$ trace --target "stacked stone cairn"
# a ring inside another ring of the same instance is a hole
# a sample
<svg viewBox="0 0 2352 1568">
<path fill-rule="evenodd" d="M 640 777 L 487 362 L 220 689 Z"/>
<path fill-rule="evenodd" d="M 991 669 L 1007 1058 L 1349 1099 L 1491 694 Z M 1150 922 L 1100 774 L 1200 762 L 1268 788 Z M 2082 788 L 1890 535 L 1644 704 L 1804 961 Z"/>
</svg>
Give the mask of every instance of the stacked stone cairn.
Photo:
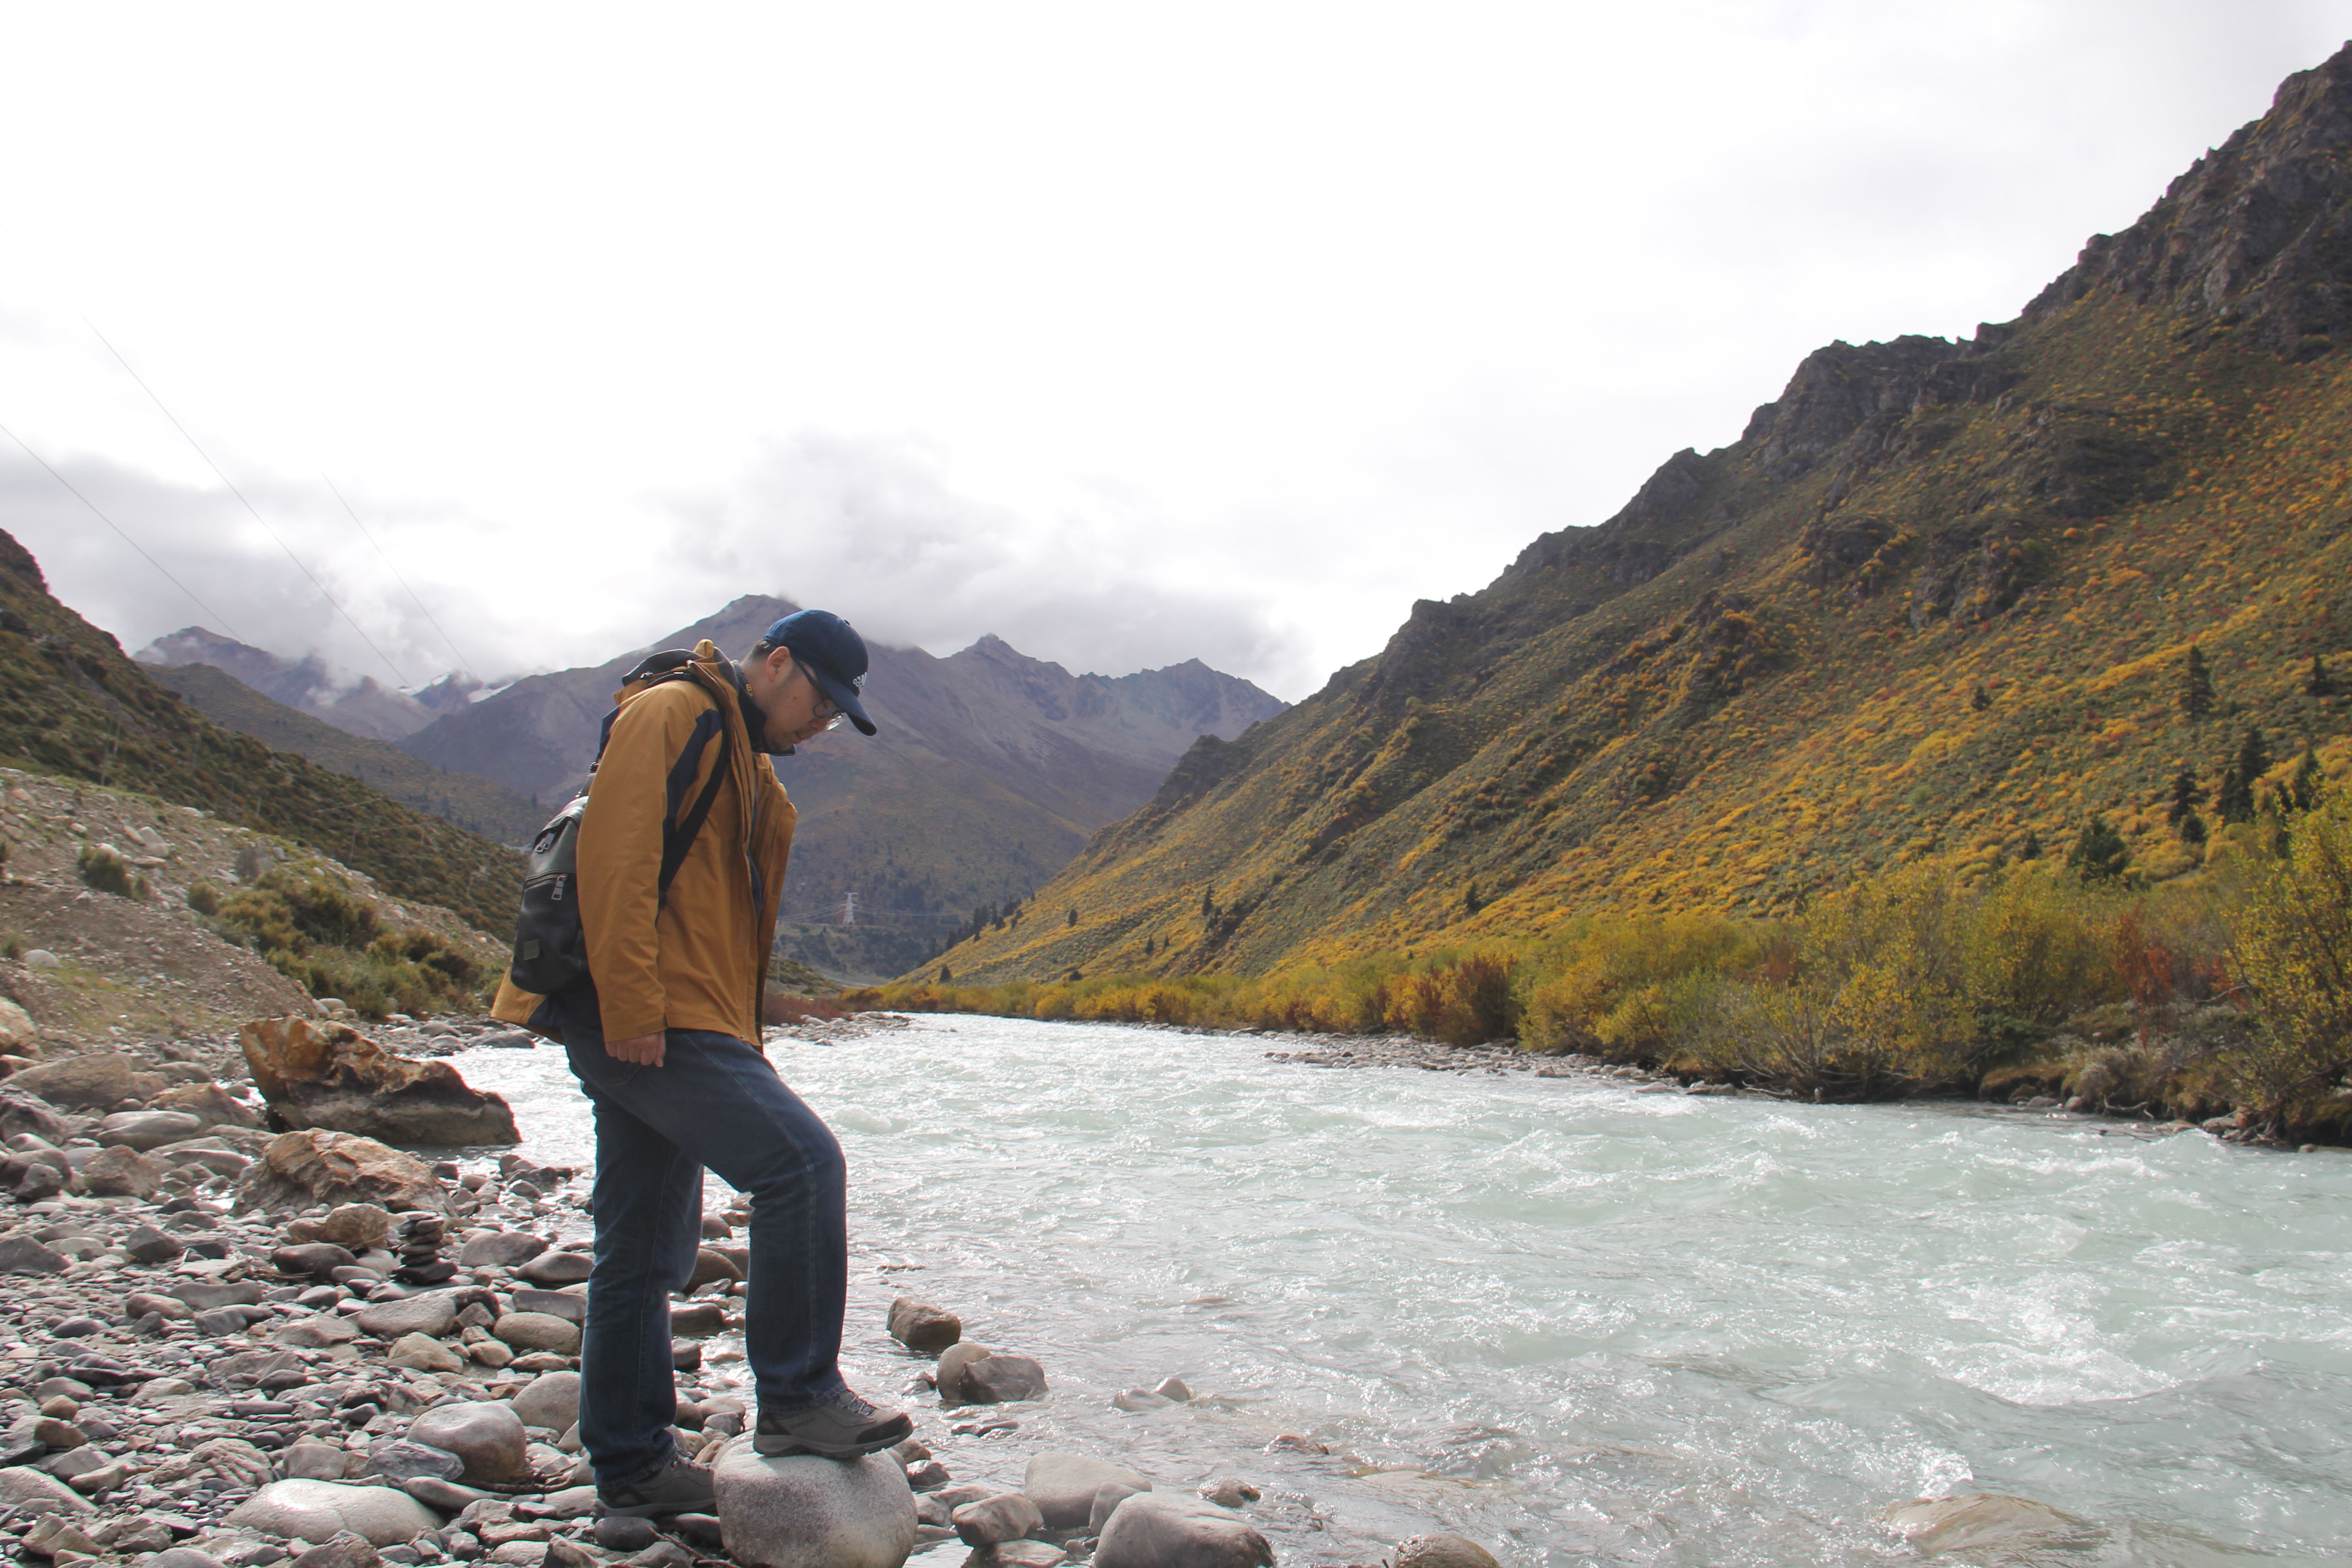
<svg viewBox="0 0 2352 1568">
<path fill-rule="evenodd" d="M 391 1277 L 400 1283 L 415 1286 L 438 1285 L 456 1277 L 457 1265 L 440 1257 L 447 1223 L 443 1215 L 426 1211 L 416 1211 L 403 1215 L 398 1222 L 399 1264 Z"/>
</svg>

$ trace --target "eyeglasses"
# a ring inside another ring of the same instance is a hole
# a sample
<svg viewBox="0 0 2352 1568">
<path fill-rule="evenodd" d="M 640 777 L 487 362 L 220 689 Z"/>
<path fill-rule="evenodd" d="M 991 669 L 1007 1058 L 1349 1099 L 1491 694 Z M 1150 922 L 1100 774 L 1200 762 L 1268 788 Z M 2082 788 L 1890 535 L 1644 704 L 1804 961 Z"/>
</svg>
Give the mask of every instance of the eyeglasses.
<svg viewBox="0 0 2352 1568">
<path fill-rule="evenodd" d="M 832 700 L 805 662 L 796 662 L 795 667 L 808 681 L 816 696 L 817 703 L 812 717 L 822 722 L 824 731 L 832 731 L 847 721 L 848 715 Z"/>
</svg>

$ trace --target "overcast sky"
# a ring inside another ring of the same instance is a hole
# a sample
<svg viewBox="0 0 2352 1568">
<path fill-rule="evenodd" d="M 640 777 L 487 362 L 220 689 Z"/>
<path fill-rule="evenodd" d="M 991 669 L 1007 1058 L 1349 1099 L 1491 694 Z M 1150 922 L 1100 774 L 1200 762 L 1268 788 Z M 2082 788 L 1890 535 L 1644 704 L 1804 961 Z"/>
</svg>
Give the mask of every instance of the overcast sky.
<svg viewBox="0 0 2352 1568">
<path fill-rule="evenodd" d="M 879 639 L 949 652 L 992 630 L 1029 653 L 1109 674 L 1198 657 L 1295 700 L 1382 644 L 1415 600 L 1478 588 L 1541 531 L 1601 521 L 1675 448 L 1727 444 L 1812 347 L 2006 321 L 2095 233 L 2127 226 L 2176 175 L 2352 35 L 2352 5 L 2282 0 L 1741 0 L 1738 3 L 1118 5 L 261 6 L 6 5 L 0 65 L 0 420 L 184 584 L 185 593 L 1 436 L 0 522 L 39 555 L 61 597 L 133 647 L 189 623 L 408 685 L 466 665 L 486 679 L 610 658 L 751 591 L 838 608 Z M 102 333 L 253 505 L 257 522 L 98 337 Z"/>
</svg>

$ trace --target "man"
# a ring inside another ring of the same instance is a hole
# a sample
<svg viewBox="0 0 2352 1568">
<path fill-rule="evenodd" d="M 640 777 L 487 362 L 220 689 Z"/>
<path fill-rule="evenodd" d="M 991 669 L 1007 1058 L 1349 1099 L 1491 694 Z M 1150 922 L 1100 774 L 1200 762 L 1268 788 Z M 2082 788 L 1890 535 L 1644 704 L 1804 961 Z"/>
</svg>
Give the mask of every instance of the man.
<svg viewBox="0 0 2352 1568">
<path fill-rule="evenodd" d="M 579 829 L 577 885 L 589 979 L 546 999 L 503 984 L 494 1013 L 561 1040 L 593 1108 L 598 1155 L 593 1205 L 596 1243 L 582 1361 L 580 1426 L 604 1512 L 656 1518 L 715 1507 L 710 1472 L 677 1453 L 669 1293 L 684 1286 L 698 1249 L 705 1166 L 751 1198 L 746 1348 L 758 1387 L 757 1451 L 849 1458 L 902 1442 L 913 1430 L 907 1415 L 875 1407 L 846 1388 L 836 1365 L 846 1290 L 845 1167 L 836 1139 L 776 1074 L 759 1049 L 760 1007 L 796 813 L 766 760 L 845 721 L 875 733 L 859 697 L 869 660 L 862 638 L 840 616 L 811 609 L 778 619 L 738 666 L 704 640 L 681 675 L 625 686 Z M 665 836 L 685 824 L 717 778 L 708 815 L 661 896 Z"/>
</svg>

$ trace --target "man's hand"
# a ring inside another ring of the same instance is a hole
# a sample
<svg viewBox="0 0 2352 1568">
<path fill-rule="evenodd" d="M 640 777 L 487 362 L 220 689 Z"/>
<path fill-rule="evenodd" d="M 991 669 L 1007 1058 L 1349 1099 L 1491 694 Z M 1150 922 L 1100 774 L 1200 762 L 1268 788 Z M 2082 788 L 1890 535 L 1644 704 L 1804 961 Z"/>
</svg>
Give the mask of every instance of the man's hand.
<svg viewBox="0 0 2352 1568">
<path fill-rule="evenodd" d="M 605 1048 L 608 1055 L 622 1061 L 659 1068 L 663 1063 L 665 1047 L 665 1034 L 657 1032 L 618 1041 L 607 1041 Z"/>
</svg>

